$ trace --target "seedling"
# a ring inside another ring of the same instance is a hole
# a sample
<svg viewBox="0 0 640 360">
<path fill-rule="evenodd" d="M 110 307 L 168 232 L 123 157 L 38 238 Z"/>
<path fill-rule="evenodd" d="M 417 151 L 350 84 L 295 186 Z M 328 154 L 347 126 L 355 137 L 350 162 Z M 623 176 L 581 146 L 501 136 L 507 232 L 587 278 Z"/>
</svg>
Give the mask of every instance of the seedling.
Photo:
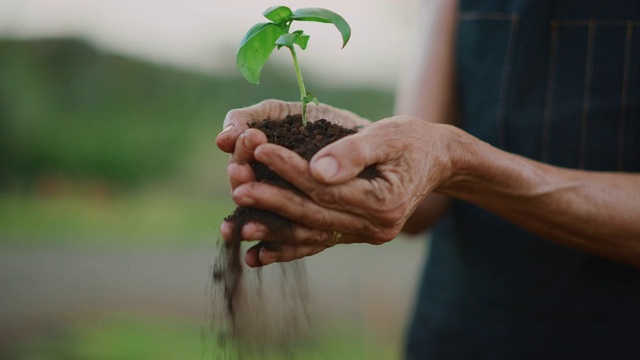
<svg viewBox="0 0 640 360">
<path fill-rule="evenodd" d="M 270 22 L 256 24 L 249 30 L 241 41 L 236 59 L 238 68 L 245 79 L 251 83 L 258 84 L 261 70 L 272 52 L 276 48 L 288 47 L 292 56 L 299 88 L 302 105 L 302 122 L 305 127 L 307 123 L 306 108 L 310 102 L 318 103 L 317 98 L 306 90 L 301 73 L 295 46 L 296 45 L 302 50 L 306 49 L 309 38 L 310 37 L 301 30 L 290 32 L 290 27 L 294 21 L 310 21 L 334 24 L 341 34 L 344 48 L 350 38 L 351 30 L 347 22 L 339 15 L 329 10 L 318 8 L 306 8 L 293 11 L 285 6 L 273 6 L 262 13 Z"/>
</svg>

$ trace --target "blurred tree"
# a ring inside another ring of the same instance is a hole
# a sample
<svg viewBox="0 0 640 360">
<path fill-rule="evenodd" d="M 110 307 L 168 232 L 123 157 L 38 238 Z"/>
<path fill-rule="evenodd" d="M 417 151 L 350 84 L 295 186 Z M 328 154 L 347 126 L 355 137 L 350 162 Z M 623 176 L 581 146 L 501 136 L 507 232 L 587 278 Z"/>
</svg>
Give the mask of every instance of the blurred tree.
<svg viewBox="0 0 640 360">
<path fill-rule="evenodd" d="M 138 60 L 102 53 L 79 39 L 47 39 L 43 40 L 0 40 L 0 190 L 24 188 L 51 174 L 65 178 L 100 180 L 124 186 L 143 183 L 153 178 L 171 175 L 197 147 L 196 141 L 212 141 L 228 109 L 248 105 L 266 98 L 297 99 L 297 90 L 294 78 L 287 72 L 270 68 L 259 87 L 247 84 L 236 74 L 215 77 L 151 64 Z M 392 107 L 392 92 L 372 89 L 341 89 L 315 86 L 313 91 L 321 101 L 344 107 L 373 119 L 389 115 Z"/>
</svg>

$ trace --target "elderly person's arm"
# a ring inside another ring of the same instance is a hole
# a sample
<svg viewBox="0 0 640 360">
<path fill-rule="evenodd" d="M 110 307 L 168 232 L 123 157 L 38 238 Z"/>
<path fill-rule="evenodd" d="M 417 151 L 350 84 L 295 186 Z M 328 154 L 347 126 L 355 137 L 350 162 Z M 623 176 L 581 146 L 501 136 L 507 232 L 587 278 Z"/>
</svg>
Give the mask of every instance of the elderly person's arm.
<svg viewBox="0 0 640 360">
<path fill-rule="evenodd" d="M 444 123 L 446 118 L 453 118 L 451 102 L 453 90 L 445 77 L 430 79 L 443 89 L 443 94 L 427 95 L 437 87 L 415 90 L 425 96 L 425 103 L 409 101 L 405 105 L 399 104 L 399 110 L 419 116 L 398 116 L 382 120 L 367 126 L 360 132 L 329 145 L 320 150 L 309 163 L 289 150 L 266 142 L 262 133 L 254 130 L 245 131 L 247 122 L 295 112 L 298 105 L 279 102 L 266 102 L 254 107 L 230 112 L 225 124 L 233 125 L 217 138 L 218 147 L 233 154 L 229 168 L 234 200 L 238 205 L 255 207 L 279 213 L 292 221 L 291 227 L 276 231 L 263 224 L 249 223 L 242 228 L 242 238 L 249 240 L 260 240 L 270 246 L 253 246 L 244 257 L 249 266 L 260 266 L 279 261 L 289 261 L 315 254 L 331 246 L 334 232 L 342 233 L 341 242 L 380 244 L 391 240 L 403 230 L 413 232 L 424 230 L 446 207 L 446 200 L 434 198 L 434 194 L 453 197 L 471 202 L 551 241 L 635 266 L 640 266 L 640 175 L 634 174 L 573 170 L 548 165 L 499 150 L 452 126 L 423 120 L 425 118 Z M 253 180 L 249 164 L 259 160 L 304 192 L 300 195 Z M 368 165 L 376 165 L 382 176 L 368 180 L 355 177 Z M 369 122 L 345 111 L 339 115 L 356 124 L 365 125 Z M 325 106 L 317 109 L 324 114 L 337 115 L 341 110 Z M 231 238 L 230 225 L 225 223 L 221 230 L 223 237 Z"/>
<path fill-rule="evenodd" d="M 271 144 L 258 145 L 254 153 L 255 159 L 265 164 L 303 191 L 306 197 L 262 183 L 251 182 L 240 185 L 233 192 L 233 200 L 240 206 L 252 206 L 276 212 L 292 220 L 294 225 L 280 233 L 272 232 L 264 225 L 248 223 L 243 230 L 243 238 L 271 242 L 274 246 L 255 248 L 247 253 L 246 262 L 254 266 L 280 261 L 288 261 L 317 253 L 329 247 L 333 230 L 343 233 L 341 242 L 381 244 L 393 239 L 426 196 L 435 192 L 471 202 L 551 241 L 618 261 L 640 267 L 640 174 L 585 171 L 561 168 L 541 163 L 499 150 L 459 129 L 448 125 L 434 124 L 416 118 L 400 116 L 378 121 L 359 133 L 339 140 L 320 150 L 309 163 L 287 149 Z M 355 177 L 363 168 L 375 163 L 382 176 L 371 181 Z"/>
</svg>

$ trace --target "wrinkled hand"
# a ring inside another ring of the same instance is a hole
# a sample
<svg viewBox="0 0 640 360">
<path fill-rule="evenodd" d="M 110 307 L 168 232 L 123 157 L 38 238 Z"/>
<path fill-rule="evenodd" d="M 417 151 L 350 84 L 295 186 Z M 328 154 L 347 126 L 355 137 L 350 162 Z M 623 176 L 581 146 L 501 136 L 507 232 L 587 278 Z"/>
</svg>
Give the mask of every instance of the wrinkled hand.
<svg viewBox="0 0 640 360">
<path fill-rule="evenodd" d="M 277 120 L 283 119 L 288 115 L 301 114 L 301 104 L 298 102 L 288 102 L 277 100 L 265 100 L 255 105 L 244 108 L 231 110 L 227 114 L 224 121 L 223 130 L 216 138 L 216 144 L 223 151 L 229 153 L 233 153 L 237 140 L 244 131 L 248 129 L 250 123 L 262 121 L 266 119 Z M 307 107 L 307 116 L 310 122 L 323 118 L 329 121 L 338 123 L 346 128 L 363 127 L 369 125 L 371 122 L 349 111 L 332 107 L 324 104 L 317 105 L 310 103 Z"/>
<path fill-rule="evenodd" d="M 224 129 L 216 138 L 216 144 L 223 151 L 232 154 L 227 170 L 232 190 L 241 184 L 256 180 L 250 165 L 254 161 L 253 154 L 256 147 L 267 142 L 266 136 L 261 131 L 254 129 L 249 129 L 249 124 L 267 119 L 278 120 L 284 119 L 288 115 L 301 114 L 301 104 L 297 102 L 286 102 L 278 100 L 266 100 L 252 106 L 229 111 L 224 121 Z M 318 106 L 312 103 L 307 106 L 307 116 L 310 122 L 323 118 L 329 121 L 336 122 L 347 128 L 364 127 L 372 123 L 371 122 L 351 112 L 322 104 Z"/>
<path fill-rule="evenodd" d="M 231 196 L 238 205 L 260 208 L 280 214 L 293 222 L 291 227 L 276 232 L 263 224 L 249 223 L 242 228 L 242 238 L 248 240 L 261 240 L 262 242 L 248 250 L 244 260 L 251 266 L 259 266 L 282 261 L 289 261 L 315 254 L 331 246 L 331 236 L 334 230 L 343 233 L 341 243 L 361 243 L 380 244 L 392 240 L 400 231 L 403 224 L 426 195 L 444 185 L 451 178 L 456 160 L 461 159 L 459 146 L 462 132 L 451 126 L 433 124 L 416 118 L 401 116 L 378 121 L 358 133 L 339 140 L 322 149 L 308 162 L 293 152 L 274 144 L 262 143 L 256 146 L 252 155 L 245 154 L 264 164 L 301 190 L 304 196 L 265 183 L 238 181 Z M 365 167 L 375 163 L 381 177 L 368 180 L 356 177 Z M 231 238 L 230 224 L 224 223 L 221 230 L 223 237 Z"/>
</svg>

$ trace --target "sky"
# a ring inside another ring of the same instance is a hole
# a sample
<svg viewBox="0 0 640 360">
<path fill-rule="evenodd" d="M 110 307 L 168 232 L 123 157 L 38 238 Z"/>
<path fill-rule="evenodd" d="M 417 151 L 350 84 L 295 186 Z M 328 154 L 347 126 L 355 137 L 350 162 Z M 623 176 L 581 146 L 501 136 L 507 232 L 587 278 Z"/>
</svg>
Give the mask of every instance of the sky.
<svg viewBox="0 0 640 360">
<path fill-rule="evenodd" d="M 80 37 L 107 51 L 138 57 L 160 63 L 214 73 L 235 73 L 235 51 L 240 40 L 248 29 L 256 23 L 266 21 L 261 14 L 267 7 L 283 4 L 294 9 L 308 7 L 323 7 L 341 14 L 352 26 L 352 36 L 348 45 L 342 50 L 340 34 L 332 25 L 326 24 L 304 23 L 300 25 L 311 37 L 308 48 L 298 56 L 304 71 L 314 73 L 315 77 L 343 83 L 357 82 L 374 86 L 387 87 L 395 85 L 399 70 L 411 48 L 411 32 L 416 29 L 418 0 L 293 0 L 274 2 L 254 0 L 21 0 L 0 0 L 0 37 L 30 38 L 68 36 Z M 284 51 L 274 51 L 272 62 L 291 62 L 290 55 Z"/>
</svg>

